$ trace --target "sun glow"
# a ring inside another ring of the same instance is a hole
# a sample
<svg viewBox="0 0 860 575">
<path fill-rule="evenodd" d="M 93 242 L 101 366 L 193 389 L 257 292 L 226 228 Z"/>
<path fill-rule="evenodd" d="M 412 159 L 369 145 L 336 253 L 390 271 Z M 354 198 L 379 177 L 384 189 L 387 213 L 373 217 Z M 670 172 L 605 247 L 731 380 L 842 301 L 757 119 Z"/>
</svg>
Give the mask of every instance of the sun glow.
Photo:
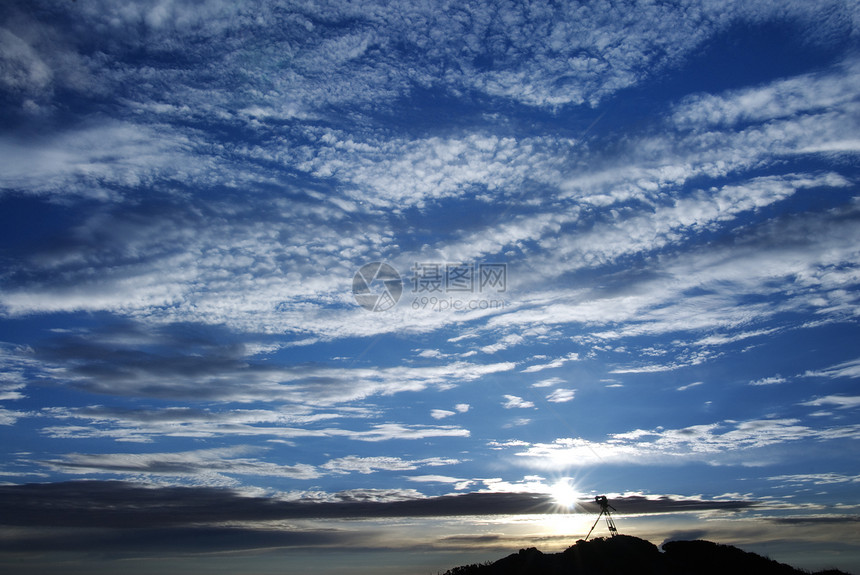
<svg viewBox="0 0 860 575">
<path fill-rule="evenodd" d="M 571 482 L 570 478 L 563 478 L 554 483 L 550 488 L 550 494 L 557 505 L 564 509 L 572 509 L 580 495 L 573 484 Z"/>
</svg>

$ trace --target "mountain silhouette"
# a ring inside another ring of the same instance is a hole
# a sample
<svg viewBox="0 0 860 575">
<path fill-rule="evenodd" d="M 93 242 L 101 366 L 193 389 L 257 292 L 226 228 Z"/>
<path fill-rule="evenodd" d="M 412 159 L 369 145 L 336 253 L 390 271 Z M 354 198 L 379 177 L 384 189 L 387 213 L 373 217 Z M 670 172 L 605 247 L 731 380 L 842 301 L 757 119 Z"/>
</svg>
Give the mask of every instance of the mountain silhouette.
<svg viewBox="0 0 860 575">
<path fill-rule="evenodd" d="M 629 535 L 619 535 L 611 538 L 597 538 L 589 541 L 581 540 L 561 553 L 545 554 L 535 548 L 524 549 L 494 562 L 456 567 L 446 572 L 445 575 L 704 575 L 809 575 L 808 571 L 801 570 L 735 547 L 702 540 L 668 542 L 662 545 L 663 552 L 650 542 Z M 820 571 L 815 575 L 849 575 L 839 570 Z"/>
</svg>

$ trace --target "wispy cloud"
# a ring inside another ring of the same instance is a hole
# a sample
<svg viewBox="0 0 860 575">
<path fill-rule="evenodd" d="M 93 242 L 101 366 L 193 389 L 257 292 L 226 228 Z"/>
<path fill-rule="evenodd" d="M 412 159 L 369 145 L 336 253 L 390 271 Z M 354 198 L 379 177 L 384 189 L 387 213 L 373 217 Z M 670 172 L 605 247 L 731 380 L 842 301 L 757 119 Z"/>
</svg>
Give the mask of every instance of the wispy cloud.
<svg viewBox="0 0 860 575">
<path fill-rule="evenodd" d="M 120 190 L 162 182 L 180 183 L 193 179 L 208 180 L 212 183 L 220 179 L 224 181 L 231 177 L 224 168 L 218 168 L 214 161 L 202 161 L 187 135 L 167 127 L 147 126 L 121 121 L 113 121 L 78 128 L 32 141 L 23 142 L 7 136 L 0 138 L 3 172 L 0 178 L 0 187 L 9 190 L 20 190 L 31 194 L 55 197 L 57 201 L 72 200 L 67 196 L 81 196 L 88 199 L 115 202 L 123 199 Z"/>
<path fill-rule="evenodd" d="M 314 466 L 300 463 L 293 465 L 279 465 L 248 457 L 239 457 L 260 450 L 247 446 L 238 446 L 227 448 L 216 448 L 183 452 L 135 454 L 131 453 L 89 454 L 70 453 L 60 458 L 42 462 L 49 468 L 69 474 L 116 474 L 141 477 L 187 477 L 211 484 L 234 485 L 237 481 L 228 477 L 234 475 L 251 475 L 284 477 L 298 479 L 311 479 L 321 476 Z"/>
<path fill-rule="evenodd" d="M 804 373 L 804 376 L 811 377 L 818 377 L 837 378 L 842 377 L 855 378 L 860 377 L 860 358 L 842 363 L 821 370 L 810 370 Z"/>
<path fill-rule="evenodd" d="M 606 326 L 612 329 L 596 330 L 592 333 L 604 341 L 639 335 L 722 330 L 737 330 L 766 320 L 778 313 L 818 310 L 838 320 L 857 306 L 856 298 L 843 291 L 856 283 L 853 262 L 856 250 L 844 238 L 856 236 L 855 209 L 851 206 L 822 213 L 812 213 L 774 220 L 743 236 L 732 247 L 712 246 L 664 257 L 654 273 L 641 277 L 631 274 L 631 283 L 617 290 L 581 289 L 530 295 L 537 305 L 526 305 L 489 319 L 488 327 L 511 327 L 515 325 L 557 325 L 567 323 L 589 326 Z M 696 347 L 685 347 L 675 360 L 654 364 L 615 368 L 615 373 L 652 372 L 671 370 L 705 361 L 713 352 Z M 744 295 L 753 293 L 771 295 L 770 303 L 748 300 Z M 780 238 L 793 237 L 795 241 L 787 243 Z M 775 278 L 786 278 L 786 283 L 774 282 Z M 850 374 L 850 364 L 840 367 Z M 738 340 L 733 338 L 722 342 L 728 344 Z M 837 271 L 844 265 L 846 272 Z"/>
<path fill-rule="evenodd" d="M 783 475 L 768 477 L 768 480 L 781 483 L 805 485 L 805 484 L 822 485 L 828 485 L 846 483 L 860 483 L 860 475 L 850 475 L 835 473 L 820 473 L 818 474 L 801 474 Z"/>
<path fill-rule="evenodd" d="M 674 112 L 673 120 L 681 126 L 699 129 L 711 129 L 715 126 L 735 125 L 741 123 L 754 123 L 793 116 L 810 112 L 843 107 L 852 103 L 856 94 L 860 89 L 856 74 L 857 61 L 843 62 L 836 71 L 822 73 L 806 74 L 775 82 L 762 87 L 735 90 L 719 95 L 704 94 L 691 96 L 683 101 Z"/>
<path fill-rule="evenodd" d="M 524 373 L 532 373 L 563 366 L 566 363 L 579 360 L 579 353 L 572 352 L 563 357 L 557 358 L 549 362 L 542 364 L 537 364 L 529 366 L 521 371 Z"/>
<path fill-rule="evenodd" d="M 553 403 L 562 403 L 571 401 L 574 399 L 576 390 L 572 389 L 560 388 L 555 390 L 546 396 L 546 400 Z"/>
<path fill-rule="evenodd" d="M 699 425 L 676 429 L 635 430 L 630 432 L 613 434 L 605 441 L 593 441 L 578 437 L 557 439 L 551 443 L 535 443 L 515 454 L 523 460 L 524 465 L 550 469 L 607 464 L 674 464 L 692 461 L 706 462 L 711 464 L 756 466 L 763 465 L 780 457 L 763 451 L 768 448 L 804 440 L 820 441 L 850 437 L 860 437 L 860 429 L 856 425 L 828 428 L 813 428 L 802 424 L 797 419 L 762 419 L 739 422 L 729 421 Z"/>
<path fill-rule="evenodd" d="M 839 409 L 847 409 L 860 406 L 860 396 L 829 395 L 804 402 L 800 405 L 809 406 L 833 406 Z"/>
<path fill-rule="evenodd" d="M 166 437 L 208 438 L 213 437 L 267 437 L 287 441 L 300 438 L 329 438 L 336 437 L 368 442 L 377 442 L 395 439 L 422 439 L 430 437 L 469 437 L 469 430 L 458 426 L 434 426 L 393 423 L 374 424 L 357 429 L 319 425 L 315 423 L 349 415 L 362 415 L 361 412 L 298 414 L 261 410 L 210 411 L 187 409 L 141 410 L 136 411 L 112 410 L 95 407 L 78 410 L 64 408 L 45 411 L 39 415 L 46 417 L 84 420 L 87 425 L 50 425 L 42 428 L 42 433 L 51 438 L 78 439 L 111 438 L 117 441 L 147 443 Z M 36 415 L 20 413 L 18 417 Z"/>
<path fill-rule="evenodd" d="M 4 408 L 0 408 L 0 425 L 14 425 L 17 421 L 23 417 L 27 417 L 30 413 L 11 410 Z"/>
<path fill-rule="evenodd" d="M 375 457 L 348 456 L 330 460 L 321 466 L 325 470 L 336 473 L 351 473 L 355 472 L 367 474 L 382 470 L 387 471 L 399 471 L 414 470 L 426 466 L 441 466 L 459 463 L 458 459 L 430 458 L 419 460 L 404 460 L 398 457 L 379 456 Z"/>
<path fill-rule="evenodd" d="M 435 467 L 453 465 L 461 462 L 457 459 L 436 457 L 414 460 L 388 456 L 349 456 L 334 458 L 320 465 L 314 465 L 298 462 L 292 465 L 276 464 L 250 455 L 263 453 L 268 450 L 246 445 L 239 445 L 227 448 L 216 448 L 179 452 L 143 453 L 108 453 L 94 454 L 70 453 L 58 458 L 36 462 L 41 466 L 60 473 L 74 475 L 113 475 L 140 481 L 156 483 L 222 486 L 234 486 L 242 484 L 236 477 L 249 476 L 276 477 L 300 480 L 316 479 L 327 475 L 370 474 L 381 472 L 411 471 L 424 467 Z"/>
<path fill-rule="evenodd" d="M 115 326 L 98 332 L 64 335 L 35 350 L 35 357 L 53 366 L 42 375 L 92 393 L 165 398 L 207 398 L 216 402 L 283 401 L 306 405 L 332 405 L 376 395 L 420 390 L 437 385 L 446 387 L 478 379 L 488 374 L 509 371 L 516 366 L 513 362 L 478 364 L 461 361 L 430 367 L 401 366 L 374 368 L 316 364 L 273 365 L 253 358 L 257 346 L 220 340 L 208 329 L 206 335 L 194 326 L 148 327 L 128 324 Z"/>
<path fill-rule="evenodd" d="M 419 475 L 406 477 L 409 481 L 423 483 L 430 483 L 453 484 L 454 489 L 458 491 L 466 489 L 477 482 L 473 480 L 440 475 Z"/>
</svg>

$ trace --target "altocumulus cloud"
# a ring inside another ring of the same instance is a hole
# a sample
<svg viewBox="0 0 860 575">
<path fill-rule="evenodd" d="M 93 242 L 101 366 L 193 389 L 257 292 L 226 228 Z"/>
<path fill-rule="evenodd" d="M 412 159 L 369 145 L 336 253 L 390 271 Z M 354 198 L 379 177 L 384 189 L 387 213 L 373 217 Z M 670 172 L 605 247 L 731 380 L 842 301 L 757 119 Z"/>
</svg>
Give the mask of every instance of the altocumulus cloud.
<svg viewBox="0 0 860 575">
<path fill-rule="evenodd" d="M 10 481 L 38 479 L 46 484 L 1 486 L 7 550 L 200 550 L 327 548 L 393 549 L 417 544 L 398 533 L 379 518 L 457 517 L 476 516 L 551 512 L 550 485 L 562 474 L 588 497 L 606 492 L 625 513 L 795 512 L 783 525 L 847 515 L 856 477 L 849 467 L 857 437 L 856 349 L 860 248 L 858 182 L 858 6 L 849 1 L 578 2 L 291 2 L 10 0 L 0 8 L 0 423 L 7 452 L 0 472 Z M 399 272 L 404 288 L 398 305 L 383 314 L 356 306 L 351 281 L 360 265 L 384 260 Z M 505 264 L 505 286 L 446 293 L 446 263 L 479 271 L 482 263 Z M 428 528 L 424 546 L 515 545 L 513 534 L 448 532 L 434 540 Z M 420 306 L 422 296 L 468 302 L 502 304 L 441 310 Z M 437 284 L 418 285 L 420 267 L 438 270 Z M 652 495 L 690 491 L 750 493 L 730 496 Z M 774 520 L 762 538 L 789 539 Z"/>
</svg>

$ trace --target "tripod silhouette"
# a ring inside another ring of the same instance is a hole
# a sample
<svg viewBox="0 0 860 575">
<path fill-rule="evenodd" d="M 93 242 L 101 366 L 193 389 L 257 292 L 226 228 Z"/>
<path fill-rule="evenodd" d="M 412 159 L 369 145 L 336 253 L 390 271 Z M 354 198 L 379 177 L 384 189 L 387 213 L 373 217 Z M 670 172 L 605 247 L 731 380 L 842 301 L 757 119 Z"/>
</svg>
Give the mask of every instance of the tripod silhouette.
<svg viewBox="0 0 860 575">
<path fill-rule="evenodd" d="M 595 502 L 599 505 L 601 509 L 600 513 L 585 538 L 586 541 L 598 523 L 601 517 L 605 515 L 606 522 L 611 536 L 613 537 L 618 534 L 618 532 L 609 510 L 618 511 L 608 503 L 607 496 L 595 496 Z"/>
</svg>

